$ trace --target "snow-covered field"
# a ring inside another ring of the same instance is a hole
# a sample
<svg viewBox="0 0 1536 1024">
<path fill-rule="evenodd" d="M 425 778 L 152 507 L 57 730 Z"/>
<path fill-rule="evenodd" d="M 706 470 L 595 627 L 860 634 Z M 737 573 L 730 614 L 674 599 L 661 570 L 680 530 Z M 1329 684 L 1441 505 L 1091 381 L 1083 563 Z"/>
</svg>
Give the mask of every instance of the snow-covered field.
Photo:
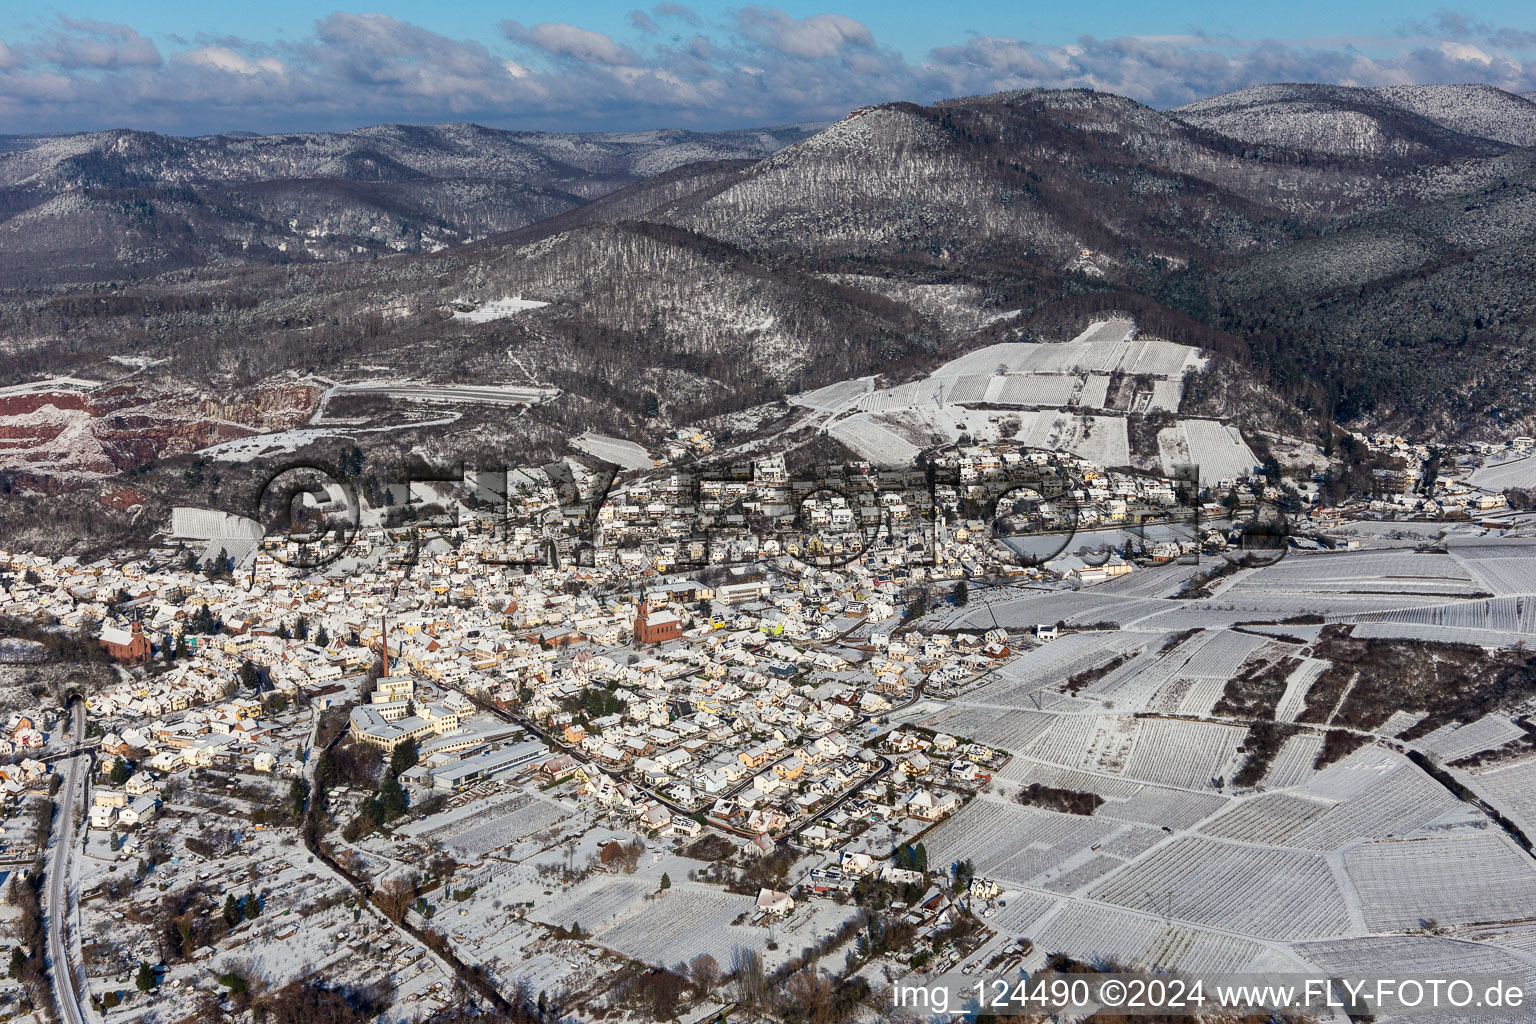
<svg viewBox="0 0 1536 1024">
<path fill-rule="evenodd" d="M 1423 838 L 1367 843 L 1345 852 L 1345 867 L 1361 899 L 1367 925 L 1377 932 L 1422 928 L 1428 920 L 1444 925 L 1532 920 L 1536 915 L 1536 863 L 1501 833 Z"/>
<path fill-rule="evenodd" d="M 588 433 L 572 440 L 573 446 L 598 458 L 628 470 L 642 470 L 654 468 L 655 463 L 653 457 L 640 445 L 631 441 L 592 433 Z"/>
<path fill-rule="evenodd" d="M 1491 459 L 1483 466 L 1474 471 L 1468 478 L 1468 482 L 1475 486 L 1499 492 L 1509 488 L 1536 488 L 1536 456 L 1524 454 L 1511 456 L 1495 460 Z"/>
<path fill-rule="evenodd" d="M 1257 936 L 1288 939 L 1323 937 L 1347 932 L 1350 922 L 1343 895 L 1326 860 L 1317 854 L 1253 847 L 1182 836 L 1091 890 L 1092 897 L 1129 908 L 1155 910 L 1162 899 L 1171 918 Z"/>
<path fill-rule="evenodd" d="M 515 297 L 508 297 L 487 302 L 472 310 L 455 312 L 452 318 L 473 323 L 484 323 L 513 316 L 522 312 L 547 306 L 548 302 Z"/>
<path fill-rule="evenodd" d="M 1236 428 L 1211 420 L 1181 420 L 1177 426 L 1163 429 L 1158 436 L 1159 451 L 1164 472 L 1171 476 L 1180 465 L 1194 465 L 1198 467 L 1202 484 L 1212 484 L 1252 473 L 1258 461 Z"/>
</svg>

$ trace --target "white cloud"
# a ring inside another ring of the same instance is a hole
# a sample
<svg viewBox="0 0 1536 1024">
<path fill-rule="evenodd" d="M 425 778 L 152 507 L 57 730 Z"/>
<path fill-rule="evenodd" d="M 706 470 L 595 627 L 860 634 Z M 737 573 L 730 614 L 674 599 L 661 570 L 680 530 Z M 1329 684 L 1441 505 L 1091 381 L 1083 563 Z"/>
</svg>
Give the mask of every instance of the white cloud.
<svg viewBox="0 0 1536 1024">
<path fill-rule="evenodd" d="M 318 20 L 310 37 L 294 43 L 258 44 L 234 38 L 177 43 L 166 57 L 130 26 L 61 19 L 31 39 L 0 42 L 0 131 L 84 128 L 109 123 L 191 132 L 238 127 L 272 130 L 353 126 L 376 121 L 476 120 L 512 126 L 630 128 L 683 124 L 730 126 L 838 118 L 851 108 L 888 100 L 919 101 L 1027 87 L 1082 87 L 1107 89 L 1159 107 L 1273 80 L 1367 85 L 1483 81 L 1518 93 L 1536 90 L 1536 34 L 1449 17 L 1411 37 L 1243 41 L 1194 33 L 1101 39 L 1086 37 L 1058 46 L 994 34 L 938 45 L 917 62 L 882 45 L 866 24 L 833 12 L 796 17 L 766 6 L 747 7 L 712 26 L 681 4 L 661 3 L 639 13 L 633 46 L 587 27 L 562 23 L 501 23 L 502 38 L 489 42 L 450 38 L 396 17 L 338 12 Z"/>
<path fill-rule="evenodd" d="M 1441 42 L 1438 48 L 1443 55 L 1452 60 L 1471 62 L 1487 65 L 1492 64 L 1492 58 L 1477 47 L 1469 44 L 1451 41 Z"/>
<path fill-rule="evenodd" d="M 801 19 L 797 19 L 778 10 L 753 6 L 744 9 L 737 14 L 738 25 L 742 32 L 761 45 L 792 57 L 803 58 L 835 58 L 850 50 L 870 50 L 874 48 L 873 36 L 868 27 L 852 18 L 835 14 L 818 14 Z"/>
<path fill-rule="evenodd" d="M 564 57 L 579 61 L 611 65 L 633 65 L 638 59 L 629 49 L 618 44 L 610 37 L 604 34 L 564 23 L 541 23 L 525 28 L 517 22 L 507 21 L 502 24 L 503 31 L 510 39 L 538 49 L 557 57 Z"/>
<path fill-rule="evenodd" d="M 281 60 L 270 56 L 249 58 L 222 46 L 208 46 L 187 51 L 180 55 L 181 59 L 193 64 L 215 69 L 233 74 L 252 76 L 257 75 L 283 76 L 288 70 Z"/>
</svg>

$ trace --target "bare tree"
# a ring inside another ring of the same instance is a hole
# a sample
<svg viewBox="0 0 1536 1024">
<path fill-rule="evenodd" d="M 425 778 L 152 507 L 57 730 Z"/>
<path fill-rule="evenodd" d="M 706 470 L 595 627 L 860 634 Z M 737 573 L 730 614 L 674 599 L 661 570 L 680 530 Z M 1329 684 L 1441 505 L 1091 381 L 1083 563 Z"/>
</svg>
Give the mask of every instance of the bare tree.
<svg viewBox="0 0 1536 1024">
<path fill-rule="evenodd" d="M 801 1018 L 815 1024 L 829 1024 L 832 1017 L 833 997 L 831 980 L 811 967 L 807 967 L 790 976 L 785 986 L 785 997 Z"/>
<path fill-rule="evenodd" d="M 759 1006 L 767 997 L 767 979 L 761 954 L 757 951 L 744 947 L 737 947 L 733 955 L 732 969 L 739 1001 L 747 1006 Z"/>
<path fill-rule="evenodd" d="M 377 889 L 374 896 L 374 901 L 388 918 L 398 924 L 403 921 L 415 897 L 414 887 L 407 879 L 396 877 L 386 882 Z"/>
<path fill-rule="evenodd" d="M 690 964 L 690 972 L 692 981 L 702 994 L 707 995 L 713 992 L 720 983 L 721 979 L 721 971 L 717 960 L 710 954 L 701 954 L 693 959 Z"/>
</svg>

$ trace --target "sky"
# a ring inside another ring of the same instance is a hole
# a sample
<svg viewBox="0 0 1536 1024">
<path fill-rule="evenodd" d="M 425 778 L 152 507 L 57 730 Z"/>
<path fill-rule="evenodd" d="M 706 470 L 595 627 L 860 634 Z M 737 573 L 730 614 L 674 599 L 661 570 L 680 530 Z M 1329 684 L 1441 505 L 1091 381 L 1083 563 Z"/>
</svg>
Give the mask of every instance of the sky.
<svg viewBox="0 0 1536 1024">
<path fill-rule="evenodd" d="M 1481 0 L 1474 11 L 1406 0 L 1292 0 L 1269 4 L 1127 0 L 928 0 L 922 3 L 832 0 L 737 6 L 662 2 L 643 7 L 614 0 L 559 5 L 473 0 L 382 2 L 350 10 L 295 1 L 83 0 L 64 6 L 0 4 L 0 133 L 63 132 L 127 127 L 184 135 L 231 131 L 345 130 L 385 122 L 472 121 L 496 127 L 576 131 L 678 127 L 705 130 L 831 120 L 859 106 L 894 100 L 918 102 L 1029 87 L 1099 89 L 1163 108 L 1256 84 L 1301 81 L 1363 86 L 1478 82 L 1517 92 L 1536 92 L 1536 7 L 1527 0 Z"/>
</svg>

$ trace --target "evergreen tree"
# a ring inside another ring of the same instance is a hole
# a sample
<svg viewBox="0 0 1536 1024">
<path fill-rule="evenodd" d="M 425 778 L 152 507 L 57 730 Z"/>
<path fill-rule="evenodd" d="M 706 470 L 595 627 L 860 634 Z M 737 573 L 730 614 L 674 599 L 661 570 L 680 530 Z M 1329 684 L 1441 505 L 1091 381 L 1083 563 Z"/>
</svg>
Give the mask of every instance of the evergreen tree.
<svg viewBox="0 0 1536 1024">
<path fill-rule="evenodd" d="M 9 975 L 12 979 L 19 979 L 24 969 L 26 959 L 20 947 L 14 947 L 10 958 Z"/>
<path fill-rule="evenodd" d="M 969 597 L 969 588 L 966 579 L 961 579 L 954 588 L 953 597 L 954 603 L 956 607 L 966 607 Z"/>
<path fill-rule="evenodd" d="M 119 756 L 114 761 L 109 771 L 109 781 L 114 786 L 121 786 L 126 783 L 131 776 L 131 769 L 124 759 Z"/>
<path fill-rule="evenodd" d="M 239 679 L 241 686 L 254 692 L 259 690 L 260 684 L 259 672 L 249 659 L 243 661 L 239 671 Z"/>
<path fill-rule="evenodd" d="M 406 811 L 408 804 L 407 798 L 397 778 L 392 775 L 386 778 L 380 788 L 379 795 L 379 803 L 383 818 L 387 822 L 396 820 Z"/>
<path fill-rule="evenodd" d="M 391 776 L 397 776 L 416 765 L 419 757 L 417 741 L 413 738 L 396 745 L 391 754 L 389 769 Z"/>
<path fill-rule="evenodd" d="M 189 648 L 185 636 L 177 636 L 175 644 L 175 656 L 178 658 L 184 658 L 188 656 L 189 652 Z"/>
<path fill-rule="evenodd" d="M 240 922 L 242 918 L 241 908 L 235 896 L 231 893 L 226 896 L 223 908 L 223 917 L 227 925 L 232 928 Z"/>
<path fill-rule="evenodd" d="M 329 646 L 330 638 L 325 628 L 322 624 L 318 629 L 314 638 L 314 643 L 323 648 Z"/>
<path fill-rule="evenodd" d="M 660 889 L 666 890 L 671 888 L 671 881 L 669 876 L 667 873 L 663 873 L 660 884 Z"/>
<path fill-rule="evenodd" d="M 154 969 L 146 963 L 141 963 L 135 978 L 136 987 L 142 992 L 147 992 L 156 987 L 157 979 Z"/>
<path fill-rule="evenodd" d="M 289 798 L 289 809 L 292 817 L 296 820 L 302 816 L 308 794 L 308 788 L 302 779 L 293 779 L 290 785 Z"/>
<path fill-rule="evenodd" d="M 253 892 L 247 894 L 241 902 L 242 907 L 245 920 L 253 920 L 259 916 L 261 911 L 261 906 L 259 897 Z"/>
</svg>

